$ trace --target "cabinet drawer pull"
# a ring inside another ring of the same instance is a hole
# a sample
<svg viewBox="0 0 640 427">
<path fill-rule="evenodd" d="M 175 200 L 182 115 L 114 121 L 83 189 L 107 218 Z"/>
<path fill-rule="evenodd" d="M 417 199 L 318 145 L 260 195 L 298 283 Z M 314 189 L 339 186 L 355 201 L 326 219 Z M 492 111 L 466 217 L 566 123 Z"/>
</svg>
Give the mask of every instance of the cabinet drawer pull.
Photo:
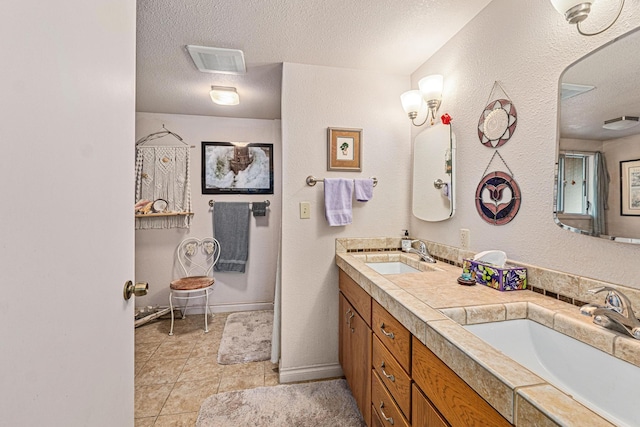
<svg viewBox="0 0 640 427">
<path fill-rule="evenodd" d="M 385 364 L 384 361 L 382 361 L 381 366 L 382 372 L 386 378 L 390 380 L 391 382 L 395 382 L 395 378 L 393 375 L 387 374 L 384 368 L 385 368 Z"/>
<path fill-rule="evenodd" d="M 383 411 L 384 406 L 384 402 L 381 401 L 380 406 L 380 411 L 384 420 L 388 422 L 392 425 L 394 425 L 394 421 L 392 417 L 387 417 L 385 413 Z"/>
<path fill-rule="evenodd" d="M 384 328 L 386 324 L 382 323 L 381 322 L 380 329 L 383 334 L 391 339 L 394 339 L 394 333 L 392 332 L 386 332 Z"/>
</svg>

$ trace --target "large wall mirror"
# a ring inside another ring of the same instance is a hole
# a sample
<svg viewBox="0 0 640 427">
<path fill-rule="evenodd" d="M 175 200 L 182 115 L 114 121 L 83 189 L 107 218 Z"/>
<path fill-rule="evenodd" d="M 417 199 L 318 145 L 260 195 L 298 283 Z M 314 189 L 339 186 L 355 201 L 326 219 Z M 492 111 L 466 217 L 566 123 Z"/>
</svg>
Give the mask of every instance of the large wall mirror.
<svg viewBox="0 0 640 427">
<path fill-rule="evenodd" d="M 452 217 L 455 211 L 455 161 L 456 141 L 450 125 L 436 124 L 426 129 L 416 136 L 413 149 L 412 211 L 415 217 L 425 221 L 442 221 Z"/>
<path fill-rule="evenodd" d="M 622 242 L 640 244 L 640 125 L 638 119 L 640 112 L 640 31 L 633 31 L 586 56 L 565 70 L 560 80 L 561 86 L 559 106 L 559 127 L 560 133 L 557 166 L 554 219 L 563 228 L 575 232 Z"/>
</svg>

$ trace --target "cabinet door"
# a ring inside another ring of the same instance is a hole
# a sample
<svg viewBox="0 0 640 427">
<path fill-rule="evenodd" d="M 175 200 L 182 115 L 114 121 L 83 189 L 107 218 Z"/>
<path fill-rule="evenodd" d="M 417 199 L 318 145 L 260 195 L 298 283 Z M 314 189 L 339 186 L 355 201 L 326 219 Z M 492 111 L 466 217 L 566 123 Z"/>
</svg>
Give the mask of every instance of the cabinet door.
<svg viewBox="0 0 640 427">
<path fill-rule="evenodd" d="M 412 427 L 446 427 L 450 426 L 446 422 L 420 390 L 414 384 L 412 387 Z"/>
<path fill-rule="evenodd" d="M 359 409 L 366 423 L 370 426 L 371 384 L 370 368 L 371 364 L 371 345 L 372 333 L 370 328 L 345 297 L 340 294 L 341 322 L 339 342 L 341 349 L 339 358 L 346 378 Z"/>
</svg>

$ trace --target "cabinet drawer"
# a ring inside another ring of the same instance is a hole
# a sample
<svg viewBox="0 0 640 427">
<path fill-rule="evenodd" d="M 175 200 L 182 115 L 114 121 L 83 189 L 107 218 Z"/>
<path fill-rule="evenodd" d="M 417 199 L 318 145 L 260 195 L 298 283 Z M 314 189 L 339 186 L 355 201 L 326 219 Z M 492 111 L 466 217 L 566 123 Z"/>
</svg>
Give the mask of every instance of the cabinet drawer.
<svg viewBox="0 0 640 427">
<path fill-rule="evenodd" d="M 503 417 L 452 370 L 414 336 L 413 341 L 412 370 L 415 383 L 452 426 L 476 426 L 480 427 L 499 426 L 510 426 L 511 424 Z"/>
<path fill-rule="evenodd" d="M 376 301 L 372 301 L 372 323 L 371 327 L 374 332 L 380 339 L 380 340 L 391 353 L 406 372 L 411 374 L 411 333 L 397 320 L 380 305 Z"/>
<path fill-rule="evenodd" d="M 406 427 L 410 426 L 388 392 L 383 385 L 375 370 L 372 370 L 372 391 L 371 393 L 373 409 L 382 422 L 383 426 Z"/>
<path fill-rule="evenodd" d="M 411 413 L 411 379 L 390 352 L 386 349 L 377 336 L 373 337 L 373 347 L 372 364 L 374 369 L 385 386 L 406 418 L 410 421 Z"/>
<path fill-rule="evenodd" d="M 412 386 L 412 427 L 449 427 L 449 425 L 442 417 L 420 390 L 419 390 L 414 383 Z"/>
<path fill-rule="evenodd" d="M 363 289 L 341 269 L 339 269 L 339 288 L 351 304 L 360 315 L 369 327 L 371 327 L 371 296 Z"/>
</svg>

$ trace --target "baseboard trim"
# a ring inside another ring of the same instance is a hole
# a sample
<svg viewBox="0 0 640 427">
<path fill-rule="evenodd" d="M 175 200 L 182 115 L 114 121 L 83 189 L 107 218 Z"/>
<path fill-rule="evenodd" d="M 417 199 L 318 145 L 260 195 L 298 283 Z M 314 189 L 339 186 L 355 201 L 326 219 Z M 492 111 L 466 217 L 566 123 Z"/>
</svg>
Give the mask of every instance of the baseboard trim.
<svg viewBox="0 0 640 427">
<path fill-rule="evenodd" d="M 221 313 L 241 311 L 273 310 L 274 306 L 273 302 L 259 302 L 257 303 L 245 303 L 231 304 L 211 305 L 210 308 L 213 313 Z"/>
<path fill-rule="evenodd" d="M 279 383 L 289 383 L 303 381 L 315 380 L 341 377 L 344 375 L 340 364 L 334 363 L 335 364 L 314 365 L 305 367 L 285 368 L 280 367 L 279 372 Z"/>
</svg>

